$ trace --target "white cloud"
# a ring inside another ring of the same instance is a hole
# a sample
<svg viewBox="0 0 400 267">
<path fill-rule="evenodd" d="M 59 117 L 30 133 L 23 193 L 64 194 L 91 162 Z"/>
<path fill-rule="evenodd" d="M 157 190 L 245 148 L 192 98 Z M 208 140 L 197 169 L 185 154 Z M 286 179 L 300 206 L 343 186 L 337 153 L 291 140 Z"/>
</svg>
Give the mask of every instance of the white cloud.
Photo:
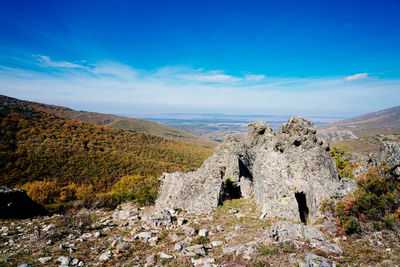
<svg viewBox="0 0 400 267">
<path fill-rule="evenodd" d="M 38 58 L 40 63 L 45 66 L 47 67 L 62 68 L 86 68 L 82 65 L 64 61 L 52 61 L 49 56 L 37 55 Z M 82 60 L 81 62 L 83 62 Z"/>
<path fill-rule="evenodd" d="M 360 73 L 358 74 L 357 74 L 345 77 L 344 79 L 347 81 L 351 81 L 365 79 L 368 77 L 368 73 Z"/>
<path fill-rule="evenodd" d="M 241 78 L 225 74 L 220 71 L 218 71 L 212 70 L 214 71 L 203 72 L 199 71 L 195 71 L 192 73 L 180 75 L 179 77 L 183 79 L 188 80 L 199 82 L 203 82 L 208 83 L 208 82 L 213 83 L 233 83 L 238 82 L 242 80 Z"/>
<path fill-rule="evenodd" d="M 187 112 L 219 112 L 237 114 L 270 114 L 321 115 L 348 116 L 351 111 L 361 112 L 398 105 L 400 94 L 400 80 L 390 79 L 369 80 L 368 84 L 350 83 L 338 77 L 312 78 L 279 78 L 253 74 L 238 76 L 229 75 L 219 70 L 194 69 L 183 66 L 169 66 L 155 70 L 140 70 L 115 62 L 103 62 L 89 65 L 85 68 L 66 68 L 59 66 L 59 71 L 50 73 L 16 68 L 0 67 L 0 93 L 19 98 L 53 104 L 68 106 L 75 109 L 121 114 Z"/>
</svg>

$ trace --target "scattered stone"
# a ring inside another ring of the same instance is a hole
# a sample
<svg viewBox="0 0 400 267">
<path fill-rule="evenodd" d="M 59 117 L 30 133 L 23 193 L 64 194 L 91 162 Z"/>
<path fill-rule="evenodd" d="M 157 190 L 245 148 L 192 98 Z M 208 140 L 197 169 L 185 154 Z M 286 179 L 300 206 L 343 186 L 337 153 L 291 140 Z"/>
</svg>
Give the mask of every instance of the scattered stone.
<svg viewBox="0 0 400 267">
<path fill-rule="evenodd" d="M 306 266 L 309 267 L 329 267 L 336 266 L 336 264 L 332 264 L 329 260 L 321 256 L 318 256 L 312 253 L 308 253 L 306 257 Z"/>
<path fill-rule="evenodd" d="M 95 237 L 93 238 L 97 238 L 101 237 L 101 233 L 99 232 L 95 232 L 93 236 Z"/>
<path fill-rule="evenodd" d="M 142 232 L 140 233 L 135 236 L 135 239 L 144 239 L 146 241 L 152 237 L 152 233 L 150 232 Z"/>
<path fill-rule="evenodd" d="M 177 224 L 179 225 L 183 225 L 186 221 L 186 219 L 182 217 L 179 217 L 177 220 Z"/>
<path fill-rule="evenodd" d="M 41 257 L 37 259 L 39 260 L 38 261 L 43 264 L 48 262 L 53 258 L 49 257 Z"/>
<path fill-rule="evenodd" d="M 71 260 L 73 261 L 70 262 L 71 265 L 78 265 L 79 261 L 79 259 L 75 258 Z"/>
<path fill-rule="evenodd" d="M 223 254 L 228 254 L 234 252 L 236 252 L 236 256 L 237 255 L 242 251 L 244 250 L 245 246 L 243 245 L 234 245 L 236 246 L 232 246 L 224 248 L 223 249 Z"/>
<path fill-rule="evenodd" d="M 183 228 L 182 229 L 186 232 L 185 233 L 191 236 L 193 236 L 197 234 L 197 230 L 195 228 L 185 225 L 181 227 Z"/>
<path fill-rule="evenodd" d="M 67 256 L 61 256 L 57 259 L 58 263 L 59 261 L 61 265 L 69 265 L 70 261 L 71 263 L 71 258 Z"/>
<path fill-rule="evenodd" d="M 215 259 L 213 258 L 204 258 L 196 259 L 192 258 L 191 260 L 194 266 L 211 266 L 209 265 L 215 263 Z"/>
<path fill-rule="evenodd" d="M 85 265 L 83 261 L 76 258 L 75 258 L 71 261 L 70 265 L 84 266 Z"/>
<path fill-rule="evenodd" d="M 200 219 L 195 219 L 193 220 L 194 224 L 200 224 L 201 223 Z"/>
<path fill-rule="evenodd" d="M 32 265 L 30 264 L 22 264 L 17 267 L 32 267 Z"/>
<path fill-rule="evenodd" d="M 86 240 L 92 237 L 94 235 L 90 233 L 85 233 L 80 236 L 81 239 Z"/>
<path fill-rule="evenodd" d="M 205 237 L 207 237 L 209 233 L 208 230 L 204 229 L 200 229 L 199 231 L 199 235 Z"/>
<path fill-rule="evenodd" d="M 300 224 L 296 224 L 291 222 L 285 221 L 280 221 L 270 228 L 270 231 L 267 231 L 266 234 L 275 241 L 284 242 L 288 241 L 290 242 L 294 240 L 309 241 L 311 246 L 316 247 L 323 251 L 332 253 L 341 254 L 342 250 L 338 245 L 330 243 L 322 232 L 314 228 Z"/>
<path fill-rule="evenodd" d="M 43 227 L 42 231 L 46 231 L 45 232 L 50 230 L 56 227 L 55 226 L 54 224 L 49 224 L 51 225 L 48 225 L 44 227 Z"/>
<path fill-rule="evenodd" d="M 177 243 L 175 243 L 174 248 L 174 250 L 178 250 L 179 251 L 183 249 L 183 245 L 179 242 Z"/>
<path fill-rule="evenodd" d="M 105 252 L 100 255 L 99 258 L 100 261 L 106 261 L 110 259 L 112 255 L 111 251 L 109 250 Z"/>
<path fill-rule="evenodd" d="M 238 210 L 234 208 L 233 208 L 229 210 L 229 213 L 233 214 L 238 213 Z"/>
<path fill-rule="evenodd" d="M 129 217 L 136 215 L 139 211 L 138 209 L 134 207 L 129 203 L 124 203 L 120 205 L 119 206 L 114 212 L 113 215 L 113 219 L 116 220 L 128 220 Z"/>
<path fill-rule="evenodd" d="M 218 225 L 216 228 L 218 232 L 220 232 L 224 231 L 224 228 Z"/>
<path fill-rule="evenodd" d="M 128 250 L 130 248 L 130 244 L 127 242 L 119 242 L 116 247 L 117 250 L 123 250 L 121 251 Z"/>
<path fill-rule="evenodd" d="M 211 244 L 214 248 L 215 247 L 223 245 L 224 242 L 222 241 L 212 241 Z"/>
<path fill-rule="evenodd" d="M 202 245 L 192 245 L 187 247 L 182 250 L 183 255 L 188 256 L 197 256 L 195 255 L 201 256 L 205 256 L 206 252 L 204 246 Z"/>
<path fill-rule="evenodd" d="M 148 241 L 151 247 L 152 246 L 156 246 L 159 239 L 157 236 L 156 236 L 149 238 Z"/>
<path fill-rule="evenodd" d="M 244 227 L 240 225 L 235 225 L 235 231 L 240 231 L 244 230 Z"/>
<path fill-rule="evenodd" d="M 172 218 L 170 212 L 167 210 L 161 210 L 163 211 L 158 211 L 148 215 L 143 215 L 141 218 L 141 220 L 154 227 L 169 226 L 170 226 L 172 222 Z"/>
<path fill-rule="evenodd" d="M 69 234 L 67 238 L 70 239 L 74 239 L 77 237 L 73 234 Z"/>
<path fill-rule="evenodd" d="M 159 254 L 160 258 L 165 259 L 173 259 L 174 257 L 163 252 L 160 252 Z"/>
<path fill-rule="evenodd" d="M 234 232 L 230 233 L 229 235 L 225 236 L 225 240 L 227 241 L 231 241 L 231 240 L 236 238 L 240 236 L 236 233 Z"/>
<path fill-rule="evenodd" d="M 146 258 L 146 262 L 145 267 L 150 266 L 154 266 L 155 262 L 155 254 L 152 254 Z"/>
</svg>

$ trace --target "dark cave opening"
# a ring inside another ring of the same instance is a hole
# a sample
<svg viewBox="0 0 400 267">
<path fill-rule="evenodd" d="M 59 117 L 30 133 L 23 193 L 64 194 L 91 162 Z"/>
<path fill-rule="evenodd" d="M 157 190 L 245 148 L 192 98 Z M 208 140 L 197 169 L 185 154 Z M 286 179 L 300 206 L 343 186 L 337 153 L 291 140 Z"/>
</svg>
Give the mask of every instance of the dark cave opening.
<svg viewBox="0 0 400 267">
<path fill-rule="evenodd" d="M 222 193 L 220 197 L 219 204 L 222 205 L 222 203 L 226 200 L 234 199 L 238 199 L 241 198 L 241 193 L 240 186 L 236 184 L 236 183 L 229 179 L 228 179 L 224 181 L 222 185 Z"/>
<path fill-rule="evenodd" d="M 302 222 L 305 224 L 307 223 L 308 213 L 309 215 L 309 210 L 307 205 L 306 196 L 303 192 L 297 192 L 296 194 L 295 192 L 296 201 L 297 199 L 299 213 L 301 222 Z"/>
</svg>

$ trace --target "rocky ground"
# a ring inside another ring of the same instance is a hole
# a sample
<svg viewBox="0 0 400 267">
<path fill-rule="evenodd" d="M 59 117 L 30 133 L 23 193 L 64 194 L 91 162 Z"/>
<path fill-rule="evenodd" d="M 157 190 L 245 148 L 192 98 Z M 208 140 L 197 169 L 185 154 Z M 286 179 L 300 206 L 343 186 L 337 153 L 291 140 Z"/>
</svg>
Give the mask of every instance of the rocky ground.
<svg viewBox="0 0 400 267">
<path fill-rule="evenodd" d="M 398 233 L 387 230 L 363 235 L 335 236 L 333 231 L 319 231 L 317 225 L 311 227 L 301 224 L 270 219 L 260 219 L 261 212 L 252 198 L 229 200 L 209 215 L 197 216 L 189 215 L 182 211 L 173 211 L 155 212 L 154 207 L 137 208 L 130 204 L 124 204 L 114 211 L 84 210 L 71 214 L 23 220 L 0 220 L 0 266 L 163 266 L 336 266 L 400 266 L 400 246 Z"/>
</svg>

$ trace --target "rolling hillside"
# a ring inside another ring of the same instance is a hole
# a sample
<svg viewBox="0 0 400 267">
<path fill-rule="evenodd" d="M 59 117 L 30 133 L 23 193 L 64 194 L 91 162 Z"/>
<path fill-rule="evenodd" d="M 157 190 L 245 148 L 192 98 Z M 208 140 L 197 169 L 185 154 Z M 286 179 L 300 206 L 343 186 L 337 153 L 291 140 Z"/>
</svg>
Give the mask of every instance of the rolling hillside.
<svg viewBox="0 0 400 267">
<path fill-rule="evenodd" d="M 336 145 L 345 145 L 349 147 L 350 151 L 355 152 L 371 152 L 378 149 L 380 142 L 389 139 L 397 140 L 399 138 L 400 130 L 400 106 L 387 109 L 347 119 L 324 125 L 318 126 L 318 135 L 322 137 Z"/>
<path fill-rule="evenodd" d="M 118 129 L 122 129 L 137 132 L 148 133 L 161 136 L 182 139 L 188 141 L 206 145 L 211 147 L 215 146 L 216 143 L 208 139 L 182 130 L 176 129 L 154 122 L 140 119 L 124 117 L 110 114 L 104 114 L 92 112 L 73 110 L 62 106 L 50 105 L 16 99 L 2 95 L 0 95 L 0 102 L 5 103 L 13 103 L 17 105 L 42 111 L 53 114 L 59 117 L 69 119 L 86 122 L 97 125 L 105 126 Z"/>
<path fill-rule="evenodd" d="M 157 136 L 152 134 L 111 128 L 63 118 L 53 114 L 34 109 L 28 102 L 15 100 L 3 101 L 10 98 L 3 97 L 0 106 L 0 185 L 14 186 L 22 186 L 27 183 L 40 180 L 54 181 L 63 186 L 73 183 L 79 185 L 90 185 L 94 187 L 96 192 L 106 192 L 124 175 L 159 176 L 162 172 L 181 171 L 189 171 L 198 168 L 207 157 L 212 153 L 212 149 L 204 145 L 191 143 L 183 140 Z M 62 112 L 67 112 L 69 109 L 61 108 Z M 45 105 L 43 109 L 49 109 Z M 71 114 L 79 114 L 72 111 Z M 55 111 L 58 107 L 53 107 Z"/>
</svg>

